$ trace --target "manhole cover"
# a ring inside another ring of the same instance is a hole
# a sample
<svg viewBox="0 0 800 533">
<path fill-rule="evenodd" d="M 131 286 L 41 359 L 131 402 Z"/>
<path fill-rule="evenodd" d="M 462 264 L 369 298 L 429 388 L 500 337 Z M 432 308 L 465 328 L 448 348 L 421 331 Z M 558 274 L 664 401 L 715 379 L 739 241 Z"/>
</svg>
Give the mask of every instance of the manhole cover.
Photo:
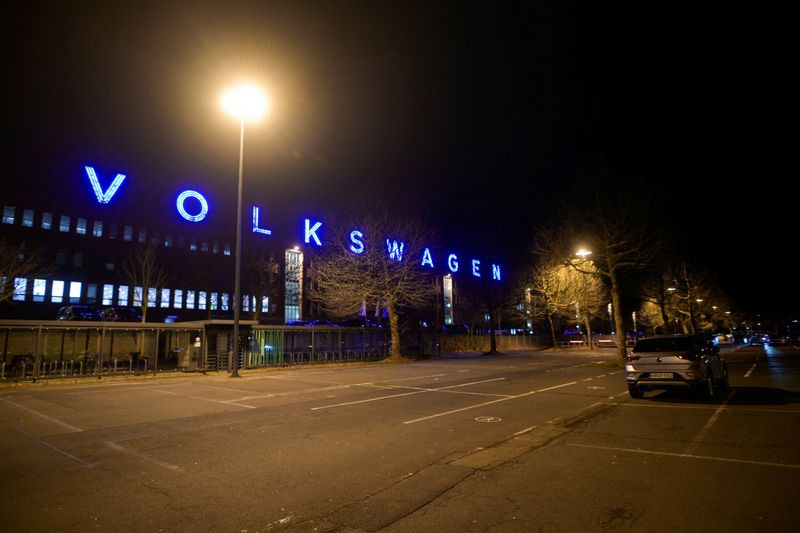
<svg viewBox="0 0 800 533">
<path fill-rule="evenodd" d="M 496 422 L 500 422 L 502 419 L 498 417 L 488 416 L 481 416 L 475 418 L 475 421 L 482 422 L 487 422 L 491 423 Z"/>
</svg>

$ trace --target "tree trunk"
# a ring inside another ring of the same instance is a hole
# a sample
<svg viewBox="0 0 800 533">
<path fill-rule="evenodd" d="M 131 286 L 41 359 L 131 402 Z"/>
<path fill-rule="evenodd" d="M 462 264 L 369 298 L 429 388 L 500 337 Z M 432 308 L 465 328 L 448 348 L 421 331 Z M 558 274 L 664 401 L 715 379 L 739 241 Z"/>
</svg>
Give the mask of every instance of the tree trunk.
<svg viewBox="0 0 800 533">
<path fill-rule="evenodd" d="M 584 322 L 586 334 L 588 349 L 592 349 L 592 334 L 590 322 L 588 316 L 584 316 Z"/>
<path fill-rule="evenodd" d="M 389 316 L 391 344 L 390 355 L 390 359 L 396 361 L 401 359 L 400 340 L 399 318 L 394 307 L 394 303 L 390 300 L 388 298 L 386 304 Z"/>
<path fill-rule="evenodd" d="M 550 332 L 551 338 L 551 347 L 555 348 L 557 346 L 557 342 L 555 332 L 554 326 L 552 318 L 552 313 L 548 312 L 547 317 Z"/>
<path fill-rule="evenodd" d="M 621 300 L 620 291 L 615 270 L 610 271 L 612 303 L 615 328 L 615 334 L 617 353 L 620 360 L 624 362 L 627 358 L 627 351 L 625 333 L 621 308 Z"/>
<path fill-rule="evenodd" d="M 489 311 L 490 317 L 490 350 L 485 355 L 493 355 L 498 354 L 495 329 L 495 311 L 494 307 L 490 307 Z"/>
</svg>

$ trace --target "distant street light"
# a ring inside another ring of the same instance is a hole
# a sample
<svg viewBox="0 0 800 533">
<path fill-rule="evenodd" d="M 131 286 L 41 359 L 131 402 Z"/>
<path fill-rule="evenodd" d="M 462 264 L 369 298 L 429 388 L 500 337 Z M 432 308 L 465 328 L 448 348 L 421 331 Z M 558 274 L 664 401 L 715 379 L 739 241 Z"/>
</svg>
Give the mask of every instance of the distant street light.
<svg viewBox="0 0 800 533">
<path fill-rule="evenodd" d="M 232 377 L 238 377 L 239 349 L 239 329 L 241 298 L 240 282 L 241 260 L 241 230 L 242 208 L 243 167 L 244 126 L 246 120 L 256 121 L 262 118 L 269 110 L 270 103 L 265 92 L 261 88 L 251 84 L 242 84 L 222 94 L 221 104 L 225 112 L 240 120 L 240 139 L 236 229 L 235 256 L 235 281 L 233 305 L 234 313 L 233 338 L 233 358 L 229 357 L 229 369 Z"/>
<path fill-rule="evenodd" d="M 575 255 L 584 259 L 590 255 L 592 254 L 592 252 L 588 250 L 584 249 L 579 249 L 575 254 Z"/>
</svg>

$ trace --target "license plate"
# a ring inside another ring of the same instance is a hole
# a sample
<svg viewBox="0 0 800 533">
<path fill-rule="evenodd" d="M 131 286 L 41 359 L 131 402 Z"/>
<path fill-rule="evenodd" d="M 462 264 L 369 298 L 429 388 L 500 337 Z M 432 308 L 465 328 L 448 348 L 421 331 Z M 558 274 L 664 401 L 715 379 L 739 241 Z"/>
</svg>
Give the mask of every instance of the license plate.
<svg viewBox="0 0 800 533">
<path fill-rule="evenodd" d="M 654 373 L 650 373 L 650 378 L 653 379 L 672 379 L 673 377 L 673 373 L 669 372 L 670 373 L 658 372 L 652 372 Z"/>
</svg>

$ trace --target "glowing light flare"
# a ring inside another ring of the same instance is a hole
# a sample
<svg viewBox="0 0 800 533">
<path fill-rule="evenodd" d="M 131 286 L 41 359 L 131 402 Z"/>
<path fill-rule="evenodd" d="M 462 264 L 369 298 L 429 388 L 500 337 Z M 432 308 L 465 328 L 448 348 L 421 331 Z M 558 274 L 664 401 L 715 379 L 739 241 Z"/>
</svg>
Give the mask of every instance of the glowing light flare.
<svg viewBox="0 0 800 533">
<path fill-rule="evenodd" d="M 222 96 L 220 102 L 221 106 L 226 113 L 234 117 L 244 120 L 259 120 L 269 113 L 271 107 L 271 103 L 265 91 L 256 85 L 247 83 L 243 83 L 225 92 Z"/>
</svg>

